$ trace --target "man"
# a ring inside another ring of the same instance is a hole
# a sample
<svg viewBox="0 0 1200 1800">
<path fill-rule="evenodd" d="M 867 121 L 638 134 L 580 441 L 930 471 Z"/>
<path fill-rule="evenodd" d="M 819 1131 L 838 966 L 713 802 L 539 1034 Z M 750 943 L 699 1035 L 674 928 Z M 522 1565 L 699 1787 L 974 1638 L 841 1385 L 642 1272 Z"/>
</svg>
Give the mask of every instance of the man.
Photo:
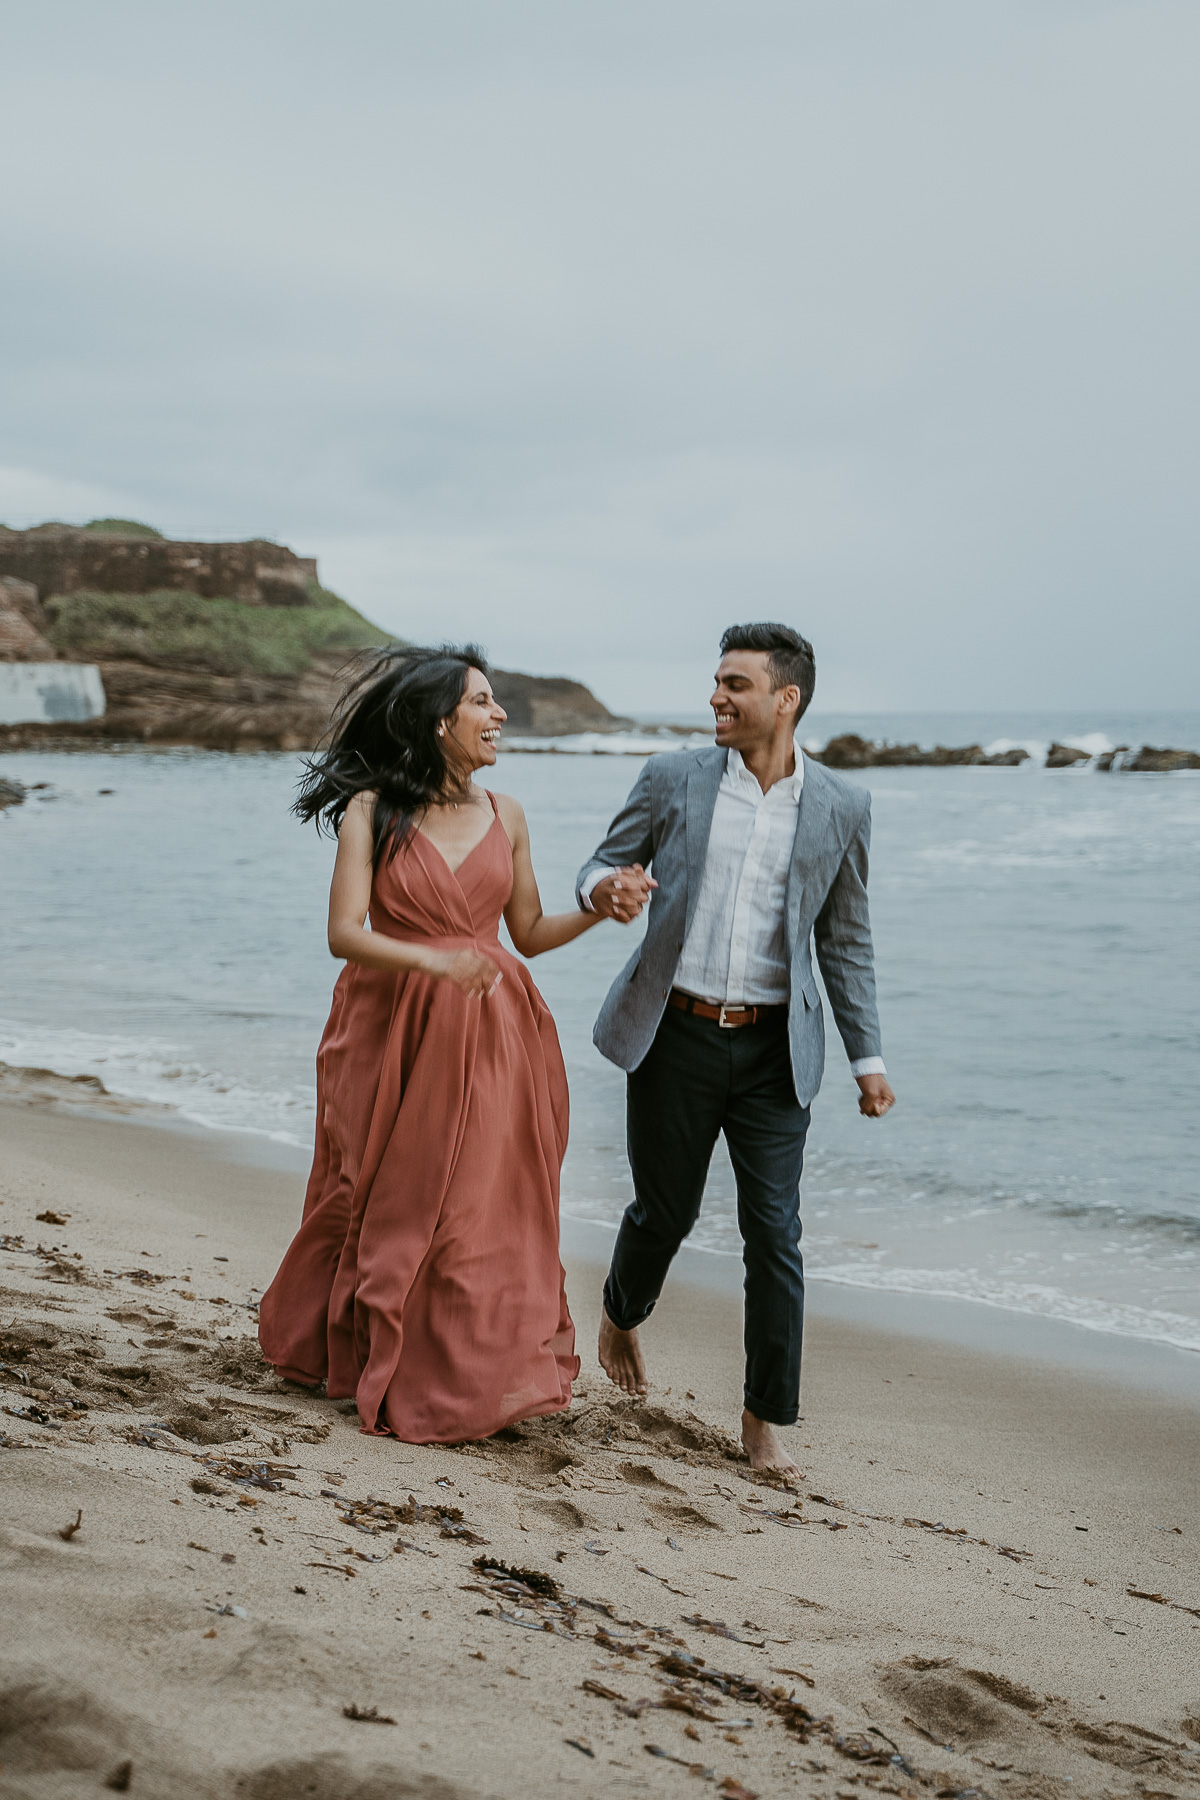
<svg viewBox="0 0 1200 1800">
<path fill-rule="evenodd" d="M 798 1417 L 803 1304 L 799 1184 L 810 1105 L 821 1083 L 825 1030 L 809 952 L 812 941 L 866 1117 L 880 1117 L 895 1103 L 882 1060 L 866 889 L 870 804 L 866 792 L 804 757 L 793 737 L 816 684 L 812 646 L 787 625 L 762 623 L 731 627 L 723 636 L 713 696 L 716 747 L 651 757 L 576 888 L 580 904 L 625 922 L 639 914 L 654 892 L 645 940 L 611 988 L 597 1021 L 593 1039 L 604 1055 L 627 1071 L 627 1127 L 634 1197 L 622 1220 L 605 1289 L 598 1358 L 612 1380 L 628 1394 L 648 1391 L 637 1328 L 652 1311 L 675 1253 L 696 1222 L 715 1139 L 724 1131 L 736 1177 L 745 1270 L 745 1380 L 742 1437 L 752 1468 L 800 1473 L 775 1433 Z"/>
</svg>

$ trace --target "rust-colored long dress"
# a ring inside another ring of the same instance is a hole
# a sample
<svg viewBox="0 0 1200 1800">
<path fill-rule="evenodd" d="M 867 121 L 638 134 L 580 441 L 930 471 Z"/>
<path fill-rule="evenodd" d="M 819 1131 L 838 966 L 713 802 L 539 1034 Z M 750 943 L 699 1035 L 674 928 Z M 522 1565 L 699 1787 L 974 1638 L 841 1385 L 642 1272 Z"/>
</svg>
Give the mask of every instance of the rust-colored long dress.
<svg viewBox="0 0 1200 1800">
<path fill-rule="evenodd" d="M 469 1000 L 455 985 L 414 972 L 393 974 L 348 963 L 338 979 L 330 1017 L 319 1050 L 316 1149 L 300 1228 L 261 1304 L 260 1339 L 265 1356 L 284 1376 L 313 1385 L 327 1375 L 330 1398 L 355 1397 L 364 1430 L 415 1442 L 455 1442 L 489 1435 L 517 1420 L 567 1407 L 578 1368 L 558 1246 L 559 1175 L 567 1137 L 569 1093 L 555 1025 L 526 968 L 498 944 L 499 920 L 512 888 L 511 844 L 499 817 L 455 873 L 429 839 L 418 832 L 375 876 L 369 912 L 373 931 L 446 949 L 475 946 L 501 965 L 504 979 L 489 997 Z"/>
</svg>

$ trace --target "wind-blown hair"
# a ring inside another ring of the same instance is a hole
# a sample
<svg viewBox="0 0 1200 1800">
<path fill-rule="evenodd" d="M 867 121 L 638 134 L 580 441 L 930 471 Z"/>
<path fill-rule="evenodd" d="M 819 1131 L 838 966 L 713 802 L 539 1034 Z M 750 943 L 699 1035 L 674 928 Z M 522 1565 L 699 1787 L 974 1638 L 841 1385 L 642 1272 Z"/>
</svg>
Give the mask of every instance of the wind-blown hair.
<svg viewBox="0 0 1200 1800">
<path fill-rule="evenodd" d="M 340 702 L 326 742 L 307 763 L 292 812 L 335 836 L 355 794 L 370 790 L 378 796 L 373 818 L 374 864 L 391 859 L 412 835 L 417 814 L 432 803 L 457 793 L 461 782 L 449 764 L 438 728 L 459 706 L 471 668 L 490 675 L 484 655 L 477 645 L 385 648 L 372 654 Z"/>
</svg>

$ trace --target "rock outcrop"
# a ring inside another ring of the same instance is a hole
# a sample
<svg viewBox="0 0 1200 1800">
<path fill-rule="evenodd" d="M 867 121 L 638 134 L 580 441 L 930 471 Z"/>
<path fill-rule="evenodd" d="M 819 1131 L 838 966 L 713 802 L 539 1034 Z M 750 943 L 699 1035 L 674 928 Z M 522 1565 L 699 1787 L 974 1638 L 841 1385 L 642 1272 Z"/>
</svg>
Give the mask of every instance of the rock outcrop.
<svg viewBox="0 0 1200 1800">
<path fill-rule="evenodd" d="M 1122 770 L 1128 772 L 1144 772 L 1169 773 L 1181 770 L 1200 770 L 1200 754 L 1180 749 L 1156 748 L 1144 745 L 1134 756 L 1120 765 Z"/>
<path fill-rule="evenodd" d="M 584 685 L 566 678 L 538 677 L 506 670 L 492 669 L 493 691 L 508 715 L 507 729 L 510 733 L 543 736 L 559 736 L 581 732 L 609 732 L 630 727 L 631 721 L 615 717 Z"/>
<path fill-rule="evenodd" d="M 1053 769 L 1071 767 L 1082 762 L 1090 762 L 1092 753 L 1080 748 L 1063 745 L 1056 742 L 1051 744 L 1046 760 L 1045 767 Z"/>
<path fill-rule="evenodd" d="M 812 753 L 815 759 L 832 768 L 845 769 L 901 766 L 905 767 L 990 766 L 1013 767 L 1029 760 L 1029 753 L 1021 747 L 989 756 L 979 744 L 958 748 L 938 746 L 931 750 L 922 750 L 917 744 L 899 745 L 873 743 L 856 734 L 844 734 L 829 740 L 822 750 Z"/>
<path fill-rule="evenodd" d="M 55 652 L 46 635 L 49 624 L 34 584 L 11 576 L 0 576 L 0 660 L 37 662 L 55 660 Z"/>
<path fill-rule="evenodd" d="M 50 524 L 20 533 L 0 527 L 0 661 L 89 663 L 99 668 L 108 704 L 104 717 L 75 723 L 0 727 L 0 743 L 14 747 L 56 738 L 124 740 L 230 749 L 309 749 L 321 739 L 358 653 L 394 640 L 318 582 L 316 561 L 264 540 L 215 544 L 169 540 L 133 521 L 108 520 L 84 528 Z M 624 726 L 579 682 L 496 670 L 493 684 L 514 732 L 545 736 L 618 729 Z"/>
<path fill-rule="evenodd" d="M 808 753 L 816 760 L 836 769 L 862 769 L 880 767 L 937 767 L 966 766 L 1016 767 L 1032 759 L 1028 751 L 1019 747 L 989 755 L 978 744 L 962 747 L 939 746 L 927 751 L 914 744 L 902 745 L 872 743 L 855 734 L 844 734 L 831 739 L 823 748 Z M 1122 745 L 1094 757 L 1088 750 L 1055 742 L 1049 746 L 1044 766 L 1049 769 L 1062 769 L 1090 763 L 1099 772 L 1144 772 L 1169 773 L 1181 770 L 1200 770 L 1200 754 L 1180 749 L 1157 749 L 1146 745 L 1131 757 L 1128 746 Z"/>
</svg>

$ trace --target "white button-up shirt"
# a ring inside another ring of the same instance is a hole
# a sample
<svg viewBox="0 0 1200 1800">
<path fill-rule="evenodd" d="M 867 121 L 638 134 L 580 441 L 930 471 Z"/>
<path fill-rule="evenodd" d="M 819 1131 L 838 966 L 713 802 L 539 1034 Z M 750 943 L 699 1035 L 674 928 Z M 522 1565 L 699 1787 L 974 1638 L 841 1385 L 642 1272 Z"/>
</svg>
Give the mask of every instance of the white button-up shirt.
<svg viewBox="0 0 1200 1800">
<path fill-rule="evenodd" d="M 786 936 L 786 896 L 804 777 L 803 754 L 797 744 L 795 773 L 776 782 L 765 794 L 737 751 L 730 749 L 715 805 L 699 893 L 675 975 L 675 986 L 706 1001 L 736 1005 L 786 1004 L 789 999 L 789 963 Z M 853 1076 L 886 1072 L 883 1060 L 874 1056 L 851 1062 Z"/>
<path fill-rule="evenodd" d="M 795 774 L 777 781 L 765 794 L 737 751 L 730 750 L 716 799 L 699 892 L 675 976 L 675 986 L 702 999 L 732 1005 L 781 1004 L 789 999 L 788 962 L 785 928 L 786 893 L 804 776 L 802 754 L 797 753 Z"/>
</svg>

